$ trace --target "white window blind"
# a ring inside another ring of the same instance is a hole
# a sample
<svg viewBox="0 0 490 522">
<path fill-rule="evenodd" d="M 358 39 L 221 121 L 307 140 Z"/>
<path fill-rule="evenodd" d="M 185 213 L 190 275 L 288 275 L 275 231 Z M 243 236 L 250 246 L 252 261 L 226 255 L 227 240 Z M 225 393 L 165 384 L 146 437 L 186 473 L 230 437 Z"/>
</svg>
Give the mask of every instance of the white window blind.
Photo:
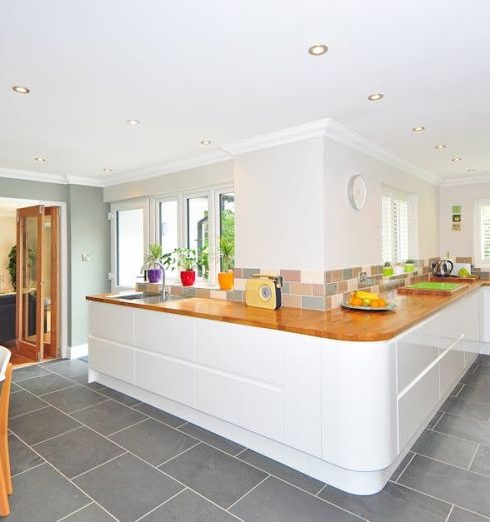
<svg viewBox="0 0 490 522">
<path fill-rule="evenodd" d="M 409 207 L 408 200 L 408 195 L 386 187 L 383 191 L 382 196 L 382 258 L 383 262 L 388 261 L 394 263 L 404 262 L 408 257 L 409 234 L 408 229 L 408 211 Z"/>
<path fill-rule="evenodd" d="M 482 203 L 480 206 L 480 255 L 481 260 L 486 264 L 490 264 L 490 203 Z"/>
</svg>

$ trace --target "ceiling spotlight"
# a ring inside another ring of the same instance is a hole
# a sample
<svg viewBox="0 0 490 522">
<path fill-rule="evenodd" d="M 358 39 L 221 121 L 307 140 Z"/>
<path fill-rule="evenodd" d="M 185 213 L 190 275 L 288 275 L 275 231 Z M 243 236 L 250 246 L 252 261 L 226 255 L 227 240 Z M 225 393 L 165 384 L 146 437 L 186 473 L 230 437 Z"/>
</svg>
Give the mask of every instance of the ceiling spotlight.
<svg viewBox="0 0 490 522">
<path fill-rule="evenodd" d="M 417 126 L 411 129 L 413 130 L 411 131 L 416 132 L 422 132 L 426 129 L 425 128 L 424 126 Z"/>
<path fill-rule="evenodd" d="M 376 101 L 381 100 L 384 96 L 384 95 L 380 93 L 376 93 L 368 96 L 368 100 L 371 101 Z"/>
<path fill-rule="evenodd" d="M 466 170 L 468 174 L 469 173 L 471 174 L 476 173 L 476 169 L 472 168 L 470 168 Z"/>
<path fill-rule="evenodd" d="M 35 157 L 34 160 L 41 163 L 46 163 L 47 161 L 47 159 L 43 157 Z"/>
<path fill-rule="evenodd" d="M 30 89 L 26 87 L 18 85 L 14 85 L 13 87 L 12 85 L 12 90 L 17 93 L 22 94 L 26 94 L 30 93 Z"/>
<path fill-rule="evenodd" d="M 127 122 L 127 124 L 134 126 L 138 125 L 140 124 L 140 120 L 134 119 L 128 119 Z"/>
<path fill-rule="evenodd" d="M 442 150 L 446 148 L 447 146 L 444 144 L 439 144 L 435 146 L 435 149 L 440 150 Z"/>
<path fill-rule="evenodd" d="M 328 51 L 328 47 L 326 45 L 322 44 L 315 44 L 308 49 L 308 53 L 313 56 L 319 56 L 324 54 Z"/>
<path fill-rule="evenodd" d="M 112 172 L 112 169 L 110 168 L 105 168 L 102 170 L 105 174 L 106 173 Z"/>
<path fill-rule="evenodd" d="M 199 143 L 201 143 L 201 145 L 206 145 L 206 146 L 211 144 L 211 141 L 206 139 L 207 140 L 203 140 Z"/>
<path fill-rule="evenodd" d="M 453 162 L 458 162 L 462 161 L 462 158 L 460 157 L 455 157 L 450 160 Z"/>
</svg>

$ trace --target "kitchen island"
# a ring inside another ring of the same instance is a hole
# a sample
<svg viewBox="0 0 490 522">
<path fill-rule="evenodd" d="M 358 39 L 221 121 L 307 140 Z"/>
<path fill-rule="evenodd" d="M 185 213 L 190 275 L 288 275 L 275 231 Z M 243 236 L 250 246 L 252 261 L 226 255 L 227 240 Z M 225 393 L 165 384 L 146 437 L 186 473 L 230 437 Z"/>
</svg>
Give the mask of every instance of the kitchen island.
<svg viewBox="0 0 490 522">
<path fill-rule="evenodd" d="M 194 298 L 159 304 L 144 304 L 102 295 L 89 297 L 90 315 L 89 357 L 90 379 L 112 387 L 230 439 L 343 490 L 358 494 L 371 494 L 381 490 L 410 447 L 475 358 L 480 348 L 480 316 L 482 309 L 482 282 L 474 282 L 453 296 L 398 296 L 396 312 L 356 312 L 337 309 L 325 312 L 286 308 L 276 311 L 247 308 L 242 304 L 209 299 Z"/>
</svg>

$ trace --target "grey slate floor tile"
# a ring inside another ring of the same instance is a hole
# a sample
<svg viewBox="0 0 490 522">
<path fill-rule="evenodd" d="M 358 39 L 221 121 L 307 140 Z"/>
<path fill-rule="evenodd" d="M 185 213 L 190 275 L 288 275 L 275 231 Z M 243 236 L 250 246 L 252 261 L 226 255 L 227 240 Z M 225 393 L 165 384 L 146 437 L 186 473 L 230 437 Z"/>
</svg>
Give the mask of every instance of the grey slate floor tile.
<svg viewBox="0 0 490 522">
<path fill-rule="evenodd" d="M 116 390 L 111 389 L 106 387 L 105 389 L 100 390 L 99 394 L 100 393 L 118 402 L 131 407 L 140 403 L 139 400 L 129 396 Z"/>
<path fill-rule="evenodd" d="M 455 506 L 447 522 L 488 522 L 488 519 Z"/>
<path fill-rule="evenodd" d="M 9 411 L 9 416 L 10 418 L 43 408 L 48 406 L 48 404 L 36 396 L 26 391 L 22 390 L 17 393 L 13 394 L 10 398 Z"/>
<path fill-rule="evenodd" d="M 437 423 L 440 419 L 443 413 L 442 411 L 438 411 L 433 417 L 430 421 L 427 426 L 427 429 L 432 429 Z"/>
<path fill-rule="evenodd" d="M 419 521 L 430 522 L 445 521 L 452 505 L 432 498 L 395 483 L 389 481 L 384 489 L 377 494 L 364 496 L 350 494 L 329 486 L 322 491 L 319 496 L 325 500 L 367 519 L 371 522 L 408 522 Z"/>
<path fill-rule="evenodd" d="M 393 473 L 390 480 L 397 481 L 408 464 L 413 457 L 414 453 L 411 450 L 402 460 L 401 462 Z"/>
<path fill-rule="evenodd" d="M 324 485 L 324 483 L 267 457 L 248 449 L 240 455 L 239 459 L 263 470 L 264 471 L 282 479 L 308 492 L 313 494 L 317 494 Z"/>
<path fill-rule="evenodd" d="M 434 431 L 425 430 L 420 436 L 412 448 L 413 452 L 461 467 L 468 468 L 477 448 L 477 443 L 464 440 L 448 435 Z"/>
<path fill-rule="evenodd" d="M 148 515 L 142 518 L 140 522 L 162 522 L 166 521 L 185 522 L 238 522 L 236 518 L 193 492 L 187 489 Z"/>
<path fill-rule="evenodd" d="M 476 387 L 481 387 L 486 388 L 490 390 L 490 367 L 484 367 L 486 366 L 478 368 L 473 374 L 467 374 L 462 378 L 462 382 L 469 385 Z"/>
<path fill-rule="evenodd" d="M 490 423 L 480 421 L 472 420 L 446 413 L 444 415 L 435 428 L 436 431 L 444 433 L 482 444 L 490 445 Z"/>
<path fill-rule="evenodd" d="M 485 475 L 490 476 L 490 447 L 481 445 L 477 452 L 474 460 L 470 468 L 471 470 Z"/>
<path fill-rule="evenodd" d="M 45 461 L 40 457 L 25 444 L 21 441 L 16 436 L 11 434 L 8 439 L 9 443 L 9 447 L 11 468 L 11 474 L 12 476 L 35 467 Z"/>
<path fill-rule="evenodd" d="M 122 455 L 126 451 L 86 427 L 82 427 L 75 430 L 43 442 L 34 446 L 34 449 L 38 452 L 49 462 L 66 476 L 72 478 L 93 468 L 117 456 Z"/>
<path fill-rule="evenodd" d="M 198 439 L 223 451 L 231 455 L 236 455 L 245 449 L 244 447 L 223 437 L 191 423 L 188 423 L 178 429 Z"/>
<path fill-rule="evenodd" d="M 87 364 L 76 359 L 72 360 L 66 360 L 55 362 L 48 366 L 47 369 L 64 377 L 71 378 L 82 375 L 88 375 L 88 366 Z"/>
<path fill-rule="evenodd" d="M 186 423 L 185 420 L 152 406 L 145 403 L 140 404 L 133 407 L 143 413 L 149 416 L 174 428 L 182 425 Z"/>
<path fill-rule="evenodd" d="M 8 518 L 8 522 L 53 522 L 90 503 L 90 499 L 77 488 L 46 463 L 38 467 L 21 474 L 13 478 L 13 493 L 9 498 L 11 514 Z"/>
<path fill-rule="evenodd" d="M 12 377 L 12 382 L 16 383 L 20 383 L 27 380 L 41 375 L 45 375 L 50 374 L 44 369 L 38 365 L 33 365 L 31 366 L 23 367 L 13 370 Z"/>
<path fill-rule="evenodd" d="M 71 413 L 87 407 L 92 406 L 109 399 L 80 385 L 75 385 L 75 386 L 48 394 L 43 395 L 43 399 L 52 405 L 66 413 Z"/>
<path fill-rule="evenodd" d="M 114 522 L 116 519 L 111 516 L 105 511 L 96 504 L 94 502 L 88 506 L 67 517 L 63 522 Z"/>
<path fill-rule="evenodd" d="M 204 444 L 200 444 L 161 467 L 162 470 L 225 509 L 236 501 L 267 476 L 267 474 L 248 465 L 224 453 Z"/>
<path fill-rule="evenodd" d="M 157 466 L 199 443 L 199 441 L 162 424 L 153 419 L 149 419 L 134 426 L 119 432 L 109 438 L 151 464 Z"/>
<path fill-rule="evenodd" d="M 469 400 L 490 404 L 490 388 L 485 388 L 472 386 L 467 384 L 464 387 L 459 396 L 459 397 L 464 399 Z"/>
<path fill-rule="evenodd" d="M 109 400 L 78 412 L 73 413 L 72 416 L 103 435 L 109 435 L 115 432 L 145 419 L 146 416 L 116 402 Z"/>
<path fill-rule="evenodd" d="M 485 516 L 490 516 L 490 478 L 421 456 L 416 455 L 406 470 L 400 478 L 399 482 L 427 494 Z"/>
<path fill-rule="evenodd" d="M 133 522 L 161 504 L 184 488 L 179 484 L 154 468 L 131 455 L 125 454 L 75 479 L 74 482 L 106 509 L 122 522 Z"/>
<path fill-rule="evenodd" d="M 313 496 L 283 482 L 273 477 L 269 477 L 261 484 L 232 507 L 230 511 L 248 522 L 357 522 L 362 519 L 343 511 L 339 508 L 321 500 L 317 497 Z"/>
<path fill-rule="evenodd" d="M 11 388 L 10 395 L 12 395 L 20 391 L 22 391 L 22 388 L 21 388 L 16 384 L 13 382 L 11 382 Z"/>
<path fill-rule="evenodd" d="M 10 420 L 9 426 L 12 432 L 17 435 L 28 444 L 32 445 L 52 437 L 59 435 L 81 425 L 66 415 L 49 406 L 40 410 L 16 417 Z"/>
<path fill-rule="evenodd" d="M 446 412 L 476 420 L 488 421 L 490 418 L 490 404 L 468 400 L 460 397 L 449 397 L 440 409 Z"/>
<path fill-rule="evenodd" d="M 25 381 L 20 382 L 21 387 L 34 394 L 40 396 L 68 387 L 73 386 L 75 383 L 56 374 L 50 373 L 45 374 Z"/>
</svg>

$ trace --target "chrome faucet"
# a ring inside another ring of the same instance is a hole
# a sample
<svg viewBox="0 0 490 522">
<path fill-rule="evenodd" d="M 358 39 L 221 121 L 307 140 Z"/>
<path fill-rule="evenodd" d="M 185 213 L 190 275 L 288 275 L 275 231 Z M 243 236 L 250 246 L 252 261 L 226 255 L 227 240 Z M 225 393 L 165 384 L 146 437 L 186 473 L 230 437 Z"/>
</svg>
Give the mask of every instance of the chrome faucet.
<svg viewBox="0 0 490 522">
<path fill-rule="evenodd" d="M 157 261 L 157 262 L 153 263 L 158 266 L 162 269 L 162 290 L 161 292 L 162 298 L 164 301 L 166 296 L 165 287 L 166 282 L 165 275 L 165 267 L 162 263 Z"/>
</svg>

